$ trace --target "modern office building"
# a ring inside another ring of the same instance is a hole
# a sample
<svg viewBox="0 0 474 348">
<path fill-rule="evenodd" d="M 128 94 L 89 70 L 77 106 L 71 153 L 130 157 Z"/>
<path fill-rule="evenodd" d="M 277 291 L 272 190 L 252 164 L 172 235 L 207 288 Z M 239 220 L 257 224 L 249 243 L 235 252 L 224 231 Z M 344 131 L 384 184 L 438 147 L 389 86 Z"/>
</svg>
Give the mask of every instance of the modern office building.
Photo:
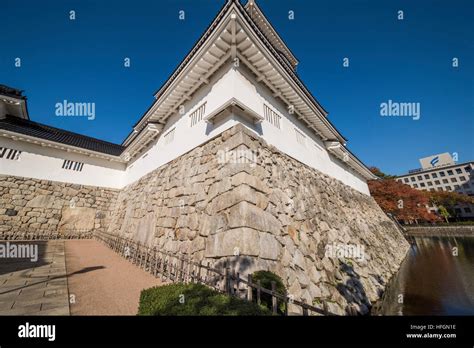
<svg viewBox="0 0 474 348">
<path fill-rule="evenodd" d="M 473 177 L 474 165 L 473 161 L 461 163 L 456 163 L 448 152 L 427 157 L 420 159 L 421 168 L 410 170 L 408 174 L 396 177 L 398 181 L 419 190 L 432 191 L 452 191 L 471 196 L 474 196 L 474 181 Z M 474 217 L 474 205 L 458 205 L 455 210 L 459 217 Z M 430 211 L 437 211 L 436 207 L 430 207 Z"/>
</svg>

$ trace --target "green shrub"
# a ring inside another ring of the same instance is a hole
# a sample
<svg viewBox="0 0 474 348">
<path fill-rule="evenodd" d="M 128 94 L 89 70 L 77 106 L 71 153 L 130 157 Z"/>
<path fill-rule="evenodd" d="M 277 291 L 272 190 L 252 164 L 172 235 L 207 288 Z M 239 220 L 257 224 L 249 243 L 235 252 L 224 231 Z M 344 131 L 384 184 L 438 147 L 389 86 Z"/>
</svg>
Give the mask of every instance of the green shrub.
<svg viewBox="0 0 474 348">
<path fill-rule="evenodd" d="M 192 284 L 175 283 L 146 289 L 141 292 L 138 315 L 174 316 L 185 315 L 241 315 L 245 316 L 264 315 L 272 315 L 271 311 L 254 303 L 234 297 L 222 294 L 201 284 Z"/>
<path fill-rule="evenodd" d="M 261 271 L 257 271 L 252 274 L 252 283 L 257 284 L 260 279 L 261 287 L 271 290 L 272 288 L 272 281 L 276 282 L 276 292 L 282 295 L 286 295 L 287 293 L 286 287 L 285 287 L 281 278 L 277 275 L 272 272 L 263 270 Z M 261 292 L 261 304 L 270 310 L 272 309 L 272 296 L 268 294 Z M 278 312 L 282 315 L 286 309 L 286 303 L 280 300 L 278 302 Z M 256 299 L 257 293 L 255 288 L 253 291 L 253 298 Z"/>
</svg>

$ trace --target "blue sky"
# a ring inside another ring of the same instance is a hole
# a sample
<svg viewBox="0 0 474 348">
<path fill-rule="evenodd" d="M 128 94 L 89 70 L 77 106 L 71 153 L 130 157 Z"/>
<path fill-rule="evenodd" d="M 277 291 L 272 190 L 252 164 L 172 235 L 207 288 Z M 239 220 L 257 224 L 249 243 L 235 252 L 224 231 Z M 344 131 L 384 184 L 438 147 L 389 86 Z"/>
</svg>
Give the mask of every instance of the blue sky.
<svg viewBox="0 0 474 348">
<path fill-rule="evenodd" d="M 474 160 L 474 23 L 474 1 L 458 0 L 377 1 L 359 0 L 292 1 L 256 0 L 266 15 L 299 60 L 298 73 L 315 97 L 329 113 L 328 117 L 348 140 L 348 146 L 365 164 L 377 166 L 387 173 L 401 174 L 410 169 L 419 167 L 418 158 L 441 152 L 457 152 L 460 161 Z M 207 27 L 223 4 L 224 0 L 175 0 L 95 1 L 87 0 L 29 1 L 3 3 L 0 18 L 4 32 L 0 37 L 0 83 L 25 90 L 29 103 L 30 117 L 36 121 L 118 143 L 122 141 L 153 101 L 153 94 L 164 82 Z M 55 116 L 55 104 L 64 100 L 75 102 L 96 102 L 96 119 L 90 122 L 84 117 L 76 118 Z M 380 117 L 380 104 L 388 101 L 420 103 L 421 117 L 416 121 L 409 117 Z M 124 57 L 131 58 L 131 68 L 123 68 Z M 185 10 L 186 20 L 178 20 L 178 10 Z M 21 69 L 14 66 L 15 57 L 23 59 Z M 69 20 L 69 10 L 76 10 L 76 21 Z M 397 20 L 397 10 L 404 10 L 404 21 Z M 459 58 L 459 67 L 452 68 L 452 57 Z M 342 67 L 344 57 L 349 58 L 349 68 Z M 290 10 L 294 11 L 295 19 L 291 21 L 287 17 Z"/>
</svg>

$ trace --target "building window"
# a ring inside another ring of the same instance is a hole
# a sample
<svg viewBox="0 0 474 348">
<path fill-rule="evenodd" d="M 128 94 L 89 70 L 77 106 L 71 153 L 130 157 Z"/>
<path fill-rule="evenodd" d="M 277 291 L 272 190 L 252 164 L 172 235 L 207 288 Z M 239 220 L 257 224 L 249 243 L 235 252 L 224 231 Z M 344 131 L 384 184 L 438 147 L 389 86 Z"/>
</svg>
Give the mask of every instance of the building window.
<svg viewBox="0 0 474 348">
<path fill-rule="evenodd" d="M 428 174 L 425 174 L 424 177 L 425 179 L 429 179 L 430 178 Z"/>
<path fill-rule="evenodd" d="M 460 181 L 464 181 L 467 179 L 463 176 L 460 176 L 459 179 Z"/>
<path fill-rule="evenodd" d="M 451 187 L 449 185 L 445 187 L 447 191 L 451 191 Z"/>
<path fill-rule="evenodd" d="M 275 112 L 275 111 L 265 104 L 264 105 L 264 116 L 266 120 L 267 121 L 279 129 L 280 129 L 280 124 L 281 116 Z"/>
<path fill-rule="evenodd" d="M 445 177 L 446 173 L 445 175 L 445 172 L 439 172 L 439 173 L 441 177 Z"/>
<path fill-rule="evenodd" d="M 428 186 L 433 186 L 432 182 L 430 181 L 428 182 L 427 183 Z"/>
<path fill-rule="evenodd" d="M 407 183 L 409 182 L 409 179 L 408 178 L 404 178 L 404 182 Z"/>
<path fill-rule="evenodd" d="M 454 176 L 452 179 L 451 177 L 451 182 L 457 182 L 457 180 Z"/>
<path fill-rule="evenodd" d="M 452 170 L 449 170 L 447 171 L 448 175 L 453 175 L 454 174 Z"/>
<path fill-rule="evenodd" d="M 202 120 L 205 113 L 205 111 L 206 103 L 204 103 L 200 106 L 189 115 L 191 127 L 192 127 L 198 123 Z"/>
<path fill-rule="evenodd" d="M 304 135 L 299 131 L 295 128 L 296 139 L 299 144 L 305 146 L 305 137 L 306 139 L 305 135 Z"/>
<path fill-rule="evenodd" d="M 465 171 L 469 173 L 471 170 L 470 166 L 467 166 L 463 169 L 465 169 Z"/>
<path fill-rule="evenodd" d="M 437 178 L 437 174 L 436 173 L 432 173 L 432 178 Z"/>
<path fill-rule="evenodd" d="M 461 188 L 460 187 L 459 185 L 454 185 L 454 189 L 456 190 Z"/>
<path fill-rule="evenodd" d="M 165 145 L 167 145 L 171 143 L 174 139 L 175 128 L 169 131 L 169 132 L 164 135 L 164 141 Z"/>
<path fill-rule="evenodd" d="M 461 214 L 462 212 L 460 208 L 455 208 L 455 212 L 458 214 Z"/>
<path fill-rule="evenodd" d="M 472 211 L 470 207 L 465 207 L 464 209 L 465 213 L 471 213 Z"/>
<path fill-rule="evenodd" d="M 412 182 L 415 182 L 415 177 L 412 177 L 410 178 Z"/>
<path fill-rule="evenodd" d="M 2 158 L 12 160 L 19 160 L 22 151 L 18 150 L 0 147 L 0 158 Z"/>
<path fill-rule="evenodd" d="M 420 187 L 425 187 L 425 184 L 424 183 L 420 183 Z"/>
<path fill-rule="evenodd" d="M 78 171 L 82 171 L 84 164 L 84 163 L 68 160 L 64 160 L 62 167 L 62 169 Z"/>
<path fill-rule="evenodd" d="M 418 188 L 418 185 L 417 184 L 413 184 L 413 188 Z"/>
<path fill-rule="evenodd" d="M 421 175 L 419 176 L 417 176 L 417 178 L 418 180 L 422 180 L 423 179 Z"/>
<path fill-rule="evenodd" d="M 457 174 L 461 174 L 462 172 L 461 168 L 456 168 L 456 172 Z"/>
<path fill-rule="evenodd" d="M 449 182 L 448 179 L 442 179 L 442 182 L 446 184 L 447 183 Z"/>
<path fill-rule="evenodd" d="M 438 180 L 436 180 L 434 181 L 435 185 L 440 185 L 440 181 Z"/>
</svg>

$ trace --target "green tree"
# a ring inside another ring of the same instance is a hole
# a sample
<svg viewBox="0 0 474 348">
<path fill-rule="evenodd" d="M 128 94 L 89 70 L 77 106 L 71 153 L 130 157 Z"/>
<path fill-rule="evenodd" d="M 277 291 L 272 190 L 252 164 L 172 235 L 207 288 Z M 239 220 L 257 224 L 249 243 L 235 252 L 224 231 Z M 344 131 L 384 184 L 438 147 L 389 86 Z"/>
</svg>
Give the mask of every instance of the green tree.
<svg viewBox="0 0 474 348">
<path fill-rule="evenodd" d="M 451 217 L 450 213 L 448 211 L 444 206 L 440 205 L 439 207 L 438 205 L 438 213 L 445 219 L 448 224 L 449 222 L 448 218 Z"/>
</svg>

